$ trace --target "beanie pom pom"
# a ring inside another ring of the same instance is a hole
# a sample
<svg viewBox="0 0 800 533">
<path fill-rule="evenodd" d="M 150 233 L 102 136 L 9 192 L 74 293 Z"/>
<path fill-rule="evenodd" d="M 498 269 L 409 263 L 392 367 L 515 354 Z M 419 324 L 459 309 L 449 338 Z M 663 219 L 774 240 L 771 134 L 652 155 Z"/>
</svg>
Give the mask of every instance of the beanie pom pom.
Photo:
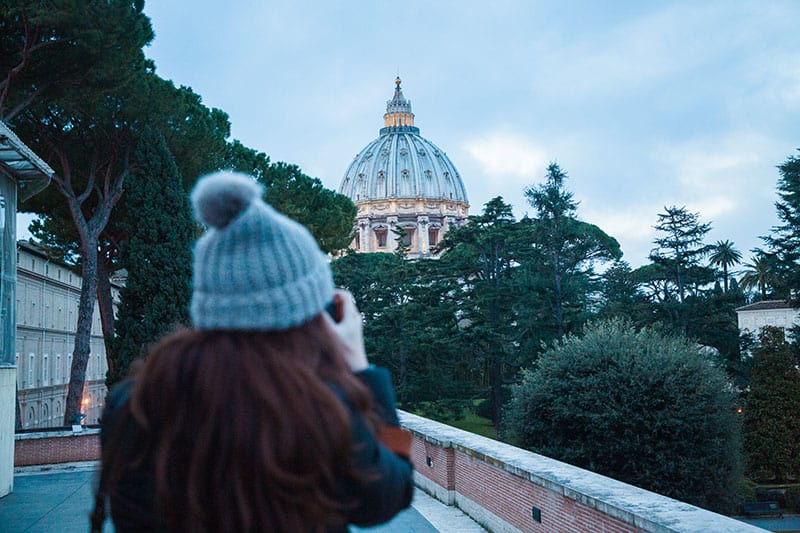
<svg viewBox="0 0 800 533">
<path fill-rule="evenodd" d="M 196 218 L 205 225 L 220 229 L 224 228 L 253 202 L 263 194 L 263 188 L 252 178 L 243 174 L 223 171 L 211 174 L 201 178 L 195 186 L 191 194 L 191 199 Z"/>
</svg>

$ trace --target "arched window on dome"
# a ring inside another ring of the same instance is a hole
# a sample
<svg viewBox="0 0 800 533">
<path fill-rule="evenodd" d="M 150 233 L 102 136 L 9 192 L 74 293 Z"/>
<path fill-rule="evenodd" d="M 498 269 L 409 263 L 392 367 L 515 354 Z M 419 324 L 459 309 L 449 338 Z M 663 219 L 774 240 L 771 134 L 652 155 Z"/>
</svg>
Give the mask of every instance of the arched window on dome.
<svg viewBox="0 0 800 533">
<path fill-rule="evenodd" d="M 388 195 L 388 192 L 386 182 L 386 178 L 385 171 L 381 170 L 377 174 L 376 188 L 378 196 L 384 195 Z"/>
<path fill-rule="evenodd" d="M 361 251 L 360 232 L 356 232 L 355 235 L 355 248 L 357 251 Z"/>
</svg>

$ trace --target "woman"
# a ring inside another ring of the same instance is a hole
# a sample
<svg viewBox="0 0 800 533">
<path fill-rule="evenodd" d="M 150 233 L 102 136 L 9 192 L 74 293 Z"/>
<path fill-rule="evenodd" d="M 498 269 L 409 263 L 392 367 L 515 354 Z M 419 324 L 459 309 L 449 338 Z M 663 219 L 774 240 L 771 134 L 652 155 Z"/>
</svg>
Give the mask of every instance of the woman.
<svg viewBox="0 0 800 533">
<path fill-rule="evenodd" d="M 306 229 L 281 215 L 261 200 L 262 190 L 250 177 L 220 172 L 200 180 L 191 195 L 195 213 L 210 229 L 196 242 L 193 261 L 192 330 L 179 331 L 158 342 L 137 374 L 110 392 L 102 420 L 103 465 L 97 502 L 108 501 L 117 531 L 345 531 L 348 523 L 366 526 L 384 522 L 411 503 L 412 467 L 408 460 L 409 436 L 399 429 L 392 388 L 386 370 L 368 365 L 363 343 L 361 317 L 348 292 L 334 289 L 328 262 Z M 92 523 L 96 529 L 103 516 L 100 504 Z"/>
</svg>

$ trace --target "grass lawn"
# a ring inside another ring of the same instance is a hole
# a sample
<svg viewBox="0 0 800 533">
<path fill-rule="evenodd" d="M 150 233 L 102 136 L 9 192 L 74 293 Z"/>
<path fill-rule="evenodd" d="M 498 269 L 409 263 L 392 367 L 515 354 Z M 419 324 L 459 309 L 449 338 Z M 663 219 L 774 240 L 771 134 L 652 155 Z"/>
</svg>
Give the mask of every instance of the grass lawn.
<svg viewBox="0 0 800 533">
<path fill-rule="evenodd" d="M 464 418 L 460 420 L 450 421 L 444 422 L 444 423 L 458 428 L 467 431 L 497 440 L 496 431 L 490 420 L 486 418 L 480 417 L 469 411 Z"/>
<path fill-rule="evenodd" d="M 496 431 L 490 419 L 476 415 L 474 410 L 477 409 L 482 400 L 472 400 L 472 408 L 465 408 L 462 412 L 465 416 L 458 420 L 444 419 L 437 416 L 437 409 L 431 409 L 433 402 L 421 402 L 417 405 L 418 409 L 407 409 L 415 414 L 424 417 L 470 432 L 493 439 L 497 439 Z"/>
</svg>

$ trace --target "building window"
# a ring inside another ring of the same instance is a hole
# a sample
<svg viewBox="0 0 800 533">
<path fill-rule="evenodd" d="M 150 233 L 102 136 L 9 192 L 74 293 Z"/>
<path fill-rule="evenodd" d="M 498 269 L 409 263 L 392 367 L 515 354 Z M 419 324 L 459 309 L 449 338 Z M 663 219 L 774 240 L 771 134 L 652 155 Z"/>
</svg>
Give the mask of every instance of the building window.
<svg viewBox="0 0 800 533">
<path fill-rule="evenodd" d="M 355 249 L 357 250 L 361 250 L 360 236 L 360 232 L 356 232 L 355 237 Z"/>
<path fill-rule="evenodd" d="M 438 243 L 438 230 L 435 228 L 429 228 L 428 233 L 428 238 L 430 247 L 431 246 L 436 246 Z"/>
<path fill-rule="evenodd" d="M 378 248 L 386 248 L 387 242 L 387 230 L 384 229 L 380 230 L 376 230 L 375 232 L 378 244 Z"/>
<path fill-rule="evenodd" d="M 43 357 L 42 374 L 42 384 L 47 386 L 48 382 L 48 355 L 44 355 Z"/>
</svg>

